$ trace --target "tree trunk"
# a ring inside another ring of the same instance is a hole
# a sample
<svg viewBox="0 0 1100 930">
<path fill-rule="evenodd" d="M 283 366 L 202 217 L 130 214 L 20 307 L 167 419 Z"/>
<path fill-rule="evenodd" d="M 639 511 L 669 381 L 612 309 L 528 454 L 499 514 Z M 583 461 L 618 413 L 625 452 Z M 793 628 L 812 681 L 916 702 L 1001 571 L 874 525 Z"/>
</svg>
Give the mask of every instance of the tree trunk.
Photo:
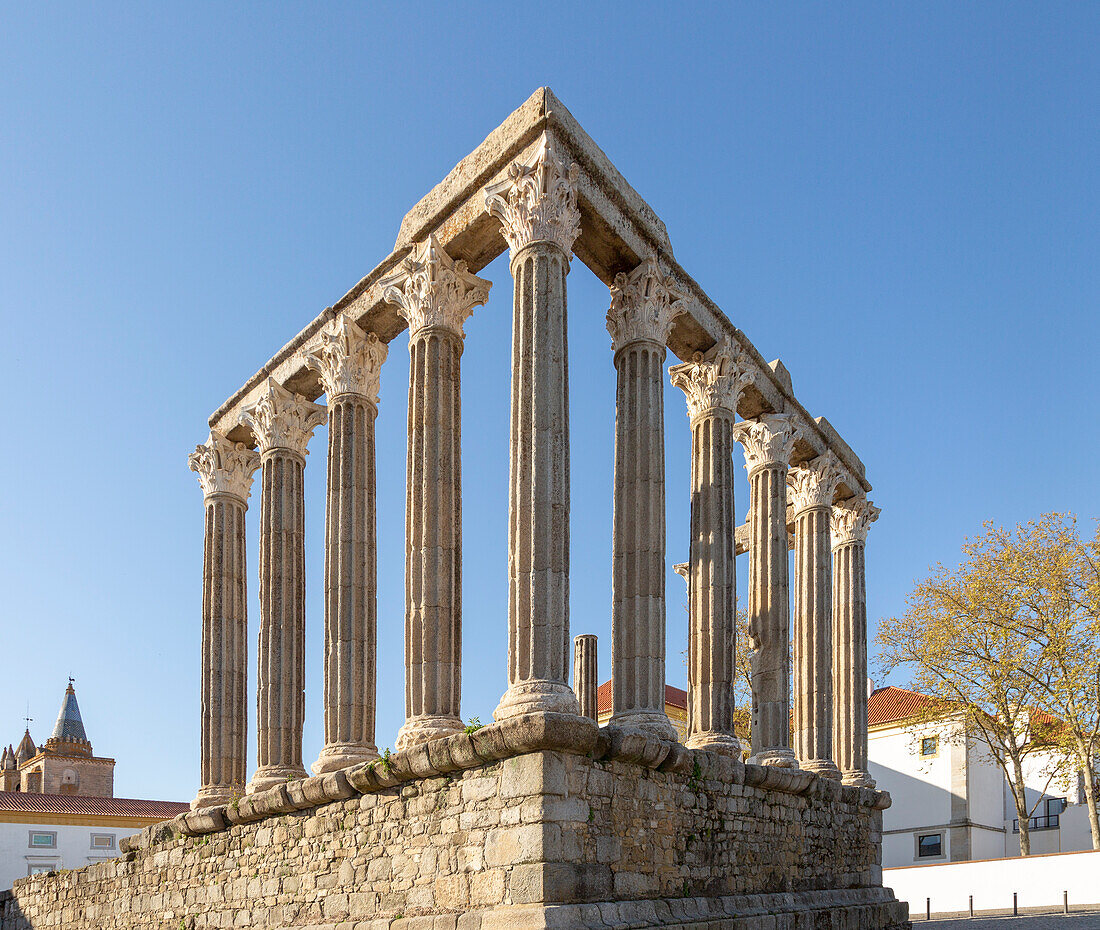
<svg viewBox="0 0 1100 930">
<path fill-rule="evenodd" d="M 1098 818 L 1095 762 L 1089 746 L 1079 742 L 1078 747 L 1078 755 L 1080 767 L 1084 780 L 1084 789 L 1089 818 L 1090 828 L 1094 850 L 1100 850 L 1100 818 Z"/>
<path fill-rule="evenodd" d="M 1014 756 L 1011 760 L 1014 773 L 1011 786 L 1019 824 L 1020 848 L 1020 856 L 1030 856 L 1029 812 L 1027 808 L 1026 797 L 1026 790 L 1020 760 Z"/>
</svg>

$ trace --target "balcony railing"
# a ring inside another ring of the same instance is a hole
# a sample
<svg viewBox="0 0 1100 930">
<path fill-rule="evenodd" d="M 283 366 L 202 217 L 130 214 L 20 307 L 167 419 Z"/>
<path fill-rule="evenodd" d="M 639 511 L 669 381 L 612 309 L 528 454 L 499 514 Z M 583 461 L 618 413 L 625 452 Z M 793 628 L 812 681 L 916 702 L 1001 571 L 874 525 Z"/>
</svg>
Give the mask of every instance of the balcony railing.
<svg viewBox="0 0 1100 930">
<path fill-rule="evenodd" d="M 1029 831 L 1035 831 L 1059 828 L 1059 814 L 1050 814 L 1029 818 L 1028 823 Z M 1013 833 L 1019 833 L 1019 827 L 1020 821 L 1017 819 L 1013 819 Z"/>
</svg>

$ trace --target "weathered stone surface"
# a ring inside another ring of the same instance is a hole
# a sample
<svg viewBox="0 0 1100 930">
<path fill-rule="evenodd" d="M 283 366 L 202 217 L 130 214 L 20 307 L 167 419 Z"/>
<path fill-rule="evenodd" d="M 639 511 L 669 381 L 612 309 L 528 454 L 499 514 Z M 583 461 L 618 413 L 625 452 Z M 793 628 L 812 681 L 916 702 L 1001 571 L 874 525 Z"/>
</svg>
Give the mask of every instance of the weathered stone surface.
<svg viewBox="0 0 1100 930">
<path fill-rule="evenodd" d="M 671 382 L 685 392 L 692 434 L 690 558 L 685 573 L 689 589 L 688 693 L 688 745 L 741 758 L 742 747 L 734 732 L 734 692 L 736 673 L 736 620 L 735 509 L 733 463 L 733 427 L 737 402 L 748 375 L 736 363 L 734 350 L 726 343 L 720 344 L 709 359 L 699 354 L 690 362 L 669 369 Z"/>
<path fill-rule="evenodd" d="M 612 286 L 611 307 L 607 315 L 616 375 L 615 460 L 613 522 L 612 602 L 612 724 L 640 728 L 668 740 L 676 736 L 665 712 L 665 480 L 663 378 L 664 349 L 675 317 L 681 313 L 683 295 L 676 291 L 657 261 L 651 257 L 628 274 L 620 272 Z"/>
<path fill-rule="evenodd" d="M 731 758 L 716 753 L 689 753 L 697 762 L 688 773 L 662 771 L 619 760 L 599 761 L 569 752 L 535 752 L 465 770 L 450 777 L 421 778 L 356 797 L 182 838 L 172 826 L 157 827 L 126 858 L 17 882 L 13 893 L 0 894 L 0 930 L 159 930 L 180 925 L 197 930 L 235 926 L 354 930 L 370 927 L 699 927 L 800 927 L 818 919 L 843 920 L 828 926 L 875 930 L 907 927 L 904 908 L 875 882 L 879 809 L 889 798 L 881 793 L 829 783 L 807 772 L 749 765 L 742 785 Z M 220 817 L 219 808 L 184 815 L 184 823 L 203 827 Z M 245 800 L 289 806 L 288 791 L 272 790 Z M 759 787 L 760 781 L 776 781 L 801 793 Z"/>
<path fill-rule="evenodd" d="M 841 472 L 833 455 L 825 455 L 788 473 L 788 483 L 795 516 L 795 560 L 792 663 L 793 679 L 793 714 L 794 748 L 800 767 L 830 778 L 840 779 L 840 772 L 834 760 L 832 737 L 833 725 L 833 646 L 832 579 L 830 549 L 830 515 L 834 492 L 841 478 Z"/>
<path fill-rule="evenodd" d="M 325 625 L 324 676 L 325 744 L 312 768 L 315 773 L 331 772 L 378 757 L 375 744 L 377 591 L 375 429 L 381 368 L 389 350 L 374 333 L 367 333 L 343 313 L 321 332 L 319 340 L 305 355 L 306 364 L 318 372 L 328 398 L 329 427 L 325 551 Z"/>
<path fill-rule="evenodd" d="M 796 422 L 787 414 L 775 414 L 734 425 L 734 436 L 744 447 L 750 486 L 750 524 L 751 530 L 748 617 L 750 641 L 753 651 L 751 659 L 753 700 L 751 737 L 753 760 L 762 764 L 787 767 L 797 764 L 790 746 L 788 649 L 790 612 L 786 515 L 786 478 L 793 447 L 798 436 Z"/>
</svg>

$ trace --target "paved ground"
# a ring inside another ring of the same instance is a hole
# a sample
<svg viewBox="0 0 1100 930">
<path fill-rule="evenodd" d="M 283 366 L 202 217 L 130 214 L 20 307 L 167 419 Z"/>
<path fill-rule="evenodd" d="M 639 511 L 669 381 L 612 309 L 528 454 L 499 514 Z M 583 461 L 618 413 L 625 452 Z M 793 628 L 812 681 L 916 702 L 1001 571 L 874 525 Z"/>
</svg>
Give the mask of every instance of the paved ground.
<svg viewBox="0 0 1100 930">
<path fill-rule="evenodd" d="M 1064 915 L 1060 914 L 993 917 L 981 917 L 926 921 L 919 915 L 913 915 L 912 919 L 914 930 L 996 930 L 1100 930 L 1100 913 L 1094 913 Z"/>
</svg>

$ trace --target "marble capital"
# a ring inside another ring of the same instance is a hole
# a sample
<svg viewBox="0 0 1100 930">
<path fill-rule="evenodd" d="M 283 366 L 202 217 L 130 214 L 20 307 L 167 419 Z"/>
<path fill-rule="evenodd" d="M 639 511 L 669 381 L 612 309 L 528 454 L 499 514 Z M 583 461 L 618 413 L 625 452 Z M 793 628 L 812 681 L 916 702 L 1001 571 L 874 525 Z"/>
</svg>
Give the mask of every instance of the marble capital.
<svg viewBox="0 0 1100 930">
<path fill-rule="evenodd" d="M 254 473 L 261 463 L 259 453 L 247 448 L 243 443 L 233 442 L 220 432 L 211 429 L 207 443 L 197 446 L 188 458 L 189 469 L 196 472 L 205 498 L 224 493 L 246 502 L 249 497 Z"/>
<path fill-rule="evenodd" d="M 326 421 L 328 408 L 311 402 L 287 389 L 273 379 L 268 377 L 262 397 L 255 403 L 244 408 L 240 415 L 241 422 L 250 428 L 256 441 L 261 456 L 277 449 L 285 450 L 304 458 L 308 453 L 307 445 L 315 429 Z"/>
<path fill-rule="evenodd" d="M 346 314 L 341 313 L 322 330 L 317 342 L 302 355 L 306 366 L 318 372 L 329 399 L 345 394 L 362 395 L 377 407 L 379 394 L 381 368 L 388 354 L 388 347 L 372 332 L 366 332 Z"/>
<path fill-rule="evenodd" d="M 833 547 L 856 543 L 865 543 L 871 523 L 877 520 L 882 511 L 864 496 L 861 496 L 838 503 L 833 508 L 831 516 L 831 535 Z"/>
<path fill-rule="evenodd" d="M 398 271 L 380 280 L 385 301 L 397 305 L 399 314 L 408 322 L 411 340 L 427 329 L 442 329 L 464 339 L 463 325 L 476 306 L 486 303 L 492 283 L 469 272 L 465 261 L 454 261 L 432 234 L 426 242 L 416 247 L 411 255 L 402 262 Z"/>
<path fill-rule="evenodd" d="M 503 234 L 513 257 L 529 244 L 540 241 L 549 241 L 556 245 L 571 259 L 573 245 L 580 234 L 580 215 L 576 199 L 576 187 L 580 168 L 573 162 L 566 163 L 551 137 L 544 133 L 537 151 L 531 160 L 511 164 L 505 179 L 487 187 L 485 191 L 486 212 L 500 220 Z"/>
<path fill-rule="evenodd" d="M 614 353 L 632 342 L 645 341 L 655 343 L 663 348 L 666 344 L 675 318 L 682 313 L 684 294 L 675 288 L 671 279 L 655 257 L 650 257 L 637 266 L 632 272 L 617 274 L 611 287 L 611 305 L 606 317 L 607 328 L 612 338 Z"/>
<path fill-rule="evenodd" d="M 836 487 L 840 483 L 843 474 L 835 455 L 830 451 L 809 462 L 792 469 L 788 472 L 787 481 L 790 500 L 795 514 L 814 508 L 822 508 L 831 506 Z"/>
<path fill-rule="evenodd" d="M 734 427 L 734 437 L 744 448 L 745 466 L 750 475 L 760 467 L 788 467 L 796 439 L 800 436 L 800 429 L 790 414 L 782 413 L 764 414 L 756 419 L 737 423 Z"/>
<path fill-rule="evenodd" d="M 712 410 L 724 410 L 734 417 L 742 390 L 752 379 L 752 373 L 740 367 L 737 362 L 738 353 L 727 341 L 723 341 L 709 359 L 701 353 L 695 353 L 691 361 L 669 367 L 669 374 L 672 385 L 681 389 L 685 394 L 689 419 L 692 423 L 699 417 Z"/>
</svg>

